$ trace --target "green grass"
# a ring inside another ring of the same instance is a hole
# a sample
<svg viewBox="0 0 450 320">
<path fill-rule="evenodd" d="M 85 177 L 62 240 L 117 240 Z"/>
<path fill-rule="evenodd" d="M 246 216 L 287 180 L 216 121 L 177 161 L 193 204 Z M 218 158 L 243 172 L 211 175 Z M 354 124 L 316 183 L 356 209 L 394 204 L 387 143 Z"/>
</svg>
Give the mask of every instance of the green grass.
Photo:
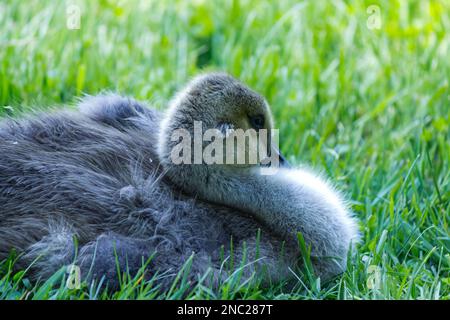
<svg viewBox="0 0 450 320">
<path fill-rule="evenodd" d="M 369 15 L 365 10 L 376 1 L 286 1 L 267 3 L 260 1 L 181 1 L 173 3 L 156 1 L 144 6 L 140 1 L 98 1 L 73 1 L 82 5 L 81 30 L 66 29 L 66 7 L 64 2 L 7 0 L 0 3 L 0 116 L 17 115 L 38 107 L 71 104 L 83 93 L 95 94 L 104 89 L 114 90 L 150 101 L 155 107 L 163 109 L 172 95 L 200 70 L 224 70 L 238 77 L 267 98 L 272 107 L 280 133 L 280 145 L 292 163 L 305 163 L 325 173 L 346 193 L 359 220 L 363 237 L 354 257 L 348 261 L 348 271 L 331 283 L 325 284 L 312 277 L 307 277 L 291 290 L 284 290 L 278 286 L 263 288 L 256 283 L 239 286 L 233 277 L 215 293 L 200 285 L 189 293 L 183 276 L 170 292 L 160 292 L 150 283 L 145 284 L 137 278 L 126 281 L 119 292 L 109 293 L 85 285 L 79 290 L 66 289 L 60 273 L 45 283 L 31 284 L 23 272 L 14 274 L 10 269 L 11 258 L 0 265 L 0 298 L 25 299 L 178 298 L 186 294 L 189 298 L 368 299 L 450 299 L 450 241 L 449 228 L 450 136 L 449 131 L 450 115 L 450 4 L 447 0 L 425 1 L 380 0 L 381 29 L 369 29 L 366 24 Z M 375 290 L 366 284 L 372 267 L 380 271 L 380 286 Z"/>
</svg>

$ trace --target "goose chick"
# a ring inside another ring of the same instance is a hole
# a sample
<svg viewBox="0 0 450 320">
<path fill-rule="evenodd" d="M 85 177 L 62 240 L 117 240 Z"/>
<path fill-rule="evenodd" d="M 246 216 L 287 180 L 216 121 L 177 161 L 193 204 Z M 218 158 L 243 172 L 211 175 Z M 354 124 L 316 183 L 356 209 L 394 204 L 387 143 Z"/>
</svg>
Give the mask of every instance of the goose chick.
<svg viewBox="0 0 450 320">
<path fill-rule="evenodd" d="M 33 279 L 47 278 L 62 266 L 74 263 L 80 266 L 82 279 L 91 280 L 104 278 L 111 287 L 119 286 L 117 270 L 128 270 L 132 275 L 151 257 L 145 273 L 149 277 L 156 276 L 163 289 L 168 287 L 187 259 L 194 253 L 189 277 L 194 284 L 200 275 L 210 271 L 212 284 L 217 284 L 225 277 L 222 258 L 233 256 L 236 262 L 245 257 L 252 263 L 246 265 L 244 278 L 258 272 L 266 283 L 289 278 L 299 256 L 295 235 L 301 231 L 314 256 L 317 275 L 327 278 L 343 271 L 347 247 L 357 236 L 355 224 L 337 193 L 315 175 L 299 170 L 280 169 L 276 175 L 261 175 L 259 164 L 230 165 L 172 163 L 171 151 L 177 144 L 172 139 L 173 131 L 182 128 L 192 133 L 195 119 L 201 121 L 204 129 L 215 128 L 269 129 L 273 127 L 270 111 L 264 99 L 233 78 L 224 74 L 211 74 L 197 77 L 174 99 L 167 113 L 162 114 L 132 99 L 109 95 L 85 98 L 79 106 L 79 111 L 62 111 L 41 114 L 18 120 L 5 120 L 0 123 L 0 202 L 0 259 L 6 258 L 13 249 L 21 254 L 15 267 L 23 269 L 32 264 L 29 274 Z"/>
</svg>

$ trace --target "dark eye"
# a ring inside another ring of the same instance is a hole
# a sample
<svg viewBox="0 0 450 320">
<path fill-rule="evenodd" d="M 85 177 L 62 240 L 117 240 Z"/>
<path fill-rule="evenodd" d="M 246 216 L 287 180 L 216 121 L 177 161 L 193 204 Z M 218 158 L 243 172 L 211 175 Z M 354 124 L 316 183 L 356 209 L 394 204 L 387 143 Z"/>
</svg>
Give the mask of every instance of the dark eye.
<svg viewBox="0 0 450 320">
<path fill-rule="evenodd" d="M 249 117 L 251 126 L 255 129 L 260 129 L 264 128 L 264 126 L 265 120 L 263 115 L 257 115 L 255 116 L 251 116 L 250 119 Z"/>
</svg>

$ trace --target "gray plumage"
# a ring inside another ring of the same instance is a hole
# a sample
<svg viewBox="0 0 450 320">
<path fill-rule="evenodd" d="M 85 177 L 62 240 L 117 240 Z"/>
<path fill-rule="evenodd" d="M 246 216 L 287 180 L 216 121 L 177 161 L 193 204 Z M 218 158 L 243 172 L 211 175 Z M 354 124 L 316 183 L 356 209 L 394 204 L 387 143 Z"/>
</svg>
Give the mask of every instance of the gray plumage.
<svg viewBox="0 0 450 320">
<path fill-rule="evenodd" d="M 105 278 L 113 288 L 117 286 L 116 255 L 121 269 L 135 273 L 149 257 L 153 256 L 147 269 L 148 278 L 158 271 L 161 275 L 160 284 L 166 289 L 184 262 L 195 252 L 191 275 L 193 282 L 209 269 L 215 284 L 228 275 L 222 269 L 220 253 L 223 247 L 225 257 L 230 254 L 230 238 L 233 238 L 235 262 L 244 255 L 242 247 L 245 241 L 248 262 L 257 260 L 246 268 L 246 275 L 264 270 L 263 279 L 275 281 L 292 277 L 289 268 L 294 268 L 299 257 L 295 236 L 300 230 L 312 249 L 316 270 L 324 279 L 343 271 L 348 247 L 358 238 L 355 224 L 336 193 L 318 178 L 299 170 L 294 170 L 300 181 L 285 177 L 292 174 L 282 169 L 276 176 L 260 176 L 247 169 L 232 170 L 218 166 L 172 166 L 168 160 L 170 128 L 185 127 L 190 130 L 194 119 L 201 120 L 214 127 L 219 119 L 219 105 L 235 104 L 234 108 L 222 111 L 231 113 L 243 108 L 242 103 L 266 108 L 264 99 L 231 77 L 220 73 L 197 77 L 172 103 L 166 116 L 132 99 L 113 95 L 102 95 L 83 99 L 77 111 L 66 110 L 38 115 L 18 120 L 6 119 L 0 125 L 0 260 L 5 258 L 13 249 L 22 254 L 15 267 L 24 268 L 33 263 L 30 273 L 33 278 L 46 278 L 63 266 L 74 262 L 81 266 L 82 276 L 86 279 Z M 301 179 L 306 178 L 322 183 L 319 187 Z M 258 229 L 262 230 L 259 243 L 256 236 Z M 78 245 L 75 249 L 74 236 Z"/>
</svg>

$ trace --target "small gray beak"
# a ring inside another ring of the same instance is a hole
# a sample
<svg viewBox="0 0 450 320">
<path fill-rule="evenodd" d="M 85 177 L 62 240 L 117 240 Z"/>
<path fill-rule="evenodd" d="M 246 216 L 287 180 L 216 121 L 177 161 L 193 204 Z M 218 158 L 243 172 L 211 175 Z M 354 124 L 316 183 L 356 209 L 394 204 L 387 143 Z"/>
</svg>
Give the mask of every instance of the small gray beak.
<svg viewBox="0 0 450 320">
<path fill-rule="evenodd" d="M 280 166 L 283 167 L 287 168 L 291 168 L 291 165 L 289 163 L 284 157 L 281 153 L 282 152 L 279 152 L 279 156 Z"/>
<path fill-rule="evenodd" d="M 272 148 L 272 152 L 274 152 L 277 156 L 278 154 L 279 162 L 279 166 L 282 167 L 287 168 L 291 168 L 291 165 L 289 163 L 277 148 L 273 147 Z"/>
</svg>

